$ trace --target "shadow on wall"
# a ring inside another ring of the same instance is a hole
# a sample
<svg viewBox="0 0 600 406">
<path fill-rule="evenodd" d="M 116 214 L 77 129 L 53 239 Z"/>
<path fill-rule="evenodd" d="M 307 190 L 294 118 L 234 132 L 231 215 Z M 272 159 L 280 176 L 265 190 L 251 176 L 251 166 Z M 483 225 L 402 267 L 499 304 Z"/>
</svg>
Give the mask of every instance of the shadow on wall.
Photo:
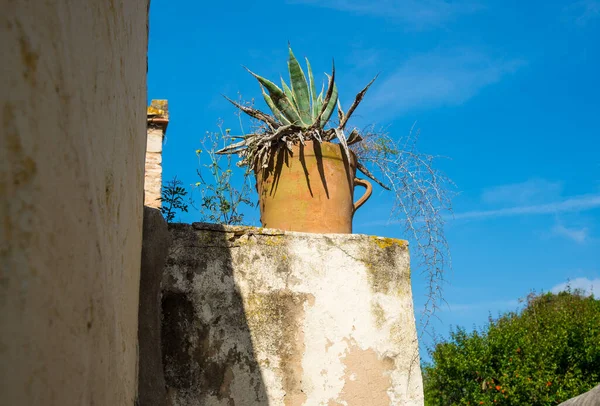
<svg viewBox="0 0 600 406">
<path fill-rule="evenodd" d="M 215 226 L 224 232 L 212 233 L 220 239 L 211 241 L 200 241 L 198 235 L 189 232 L 189 224 L 173 224 L 169 226 L 173 241 L 162 280 L 162 347 L 167 396 L 170 403 L 180 405 L 268 405 L 267 394 L 251 338 L 242 298 L 233 276 L 232 260 L 230 252 L 236 237 L 226 233 L 223 227 Z M 207 254 L 205 246 L 213 248 Z"/>
<path fill-rule="evenodd" d="M 167 224 L 159 210 L 145 206 L 144 210 L 139 303 L 138 322 L 138 349 L 139 353 L 138 372 L 138 387 L 137 406 L 166 406 L 166 394 L 161 351 L 161 321 L 160 306 L 161 282 L 166 260 L 169 252 L 170 238 Z"/>
</svg>

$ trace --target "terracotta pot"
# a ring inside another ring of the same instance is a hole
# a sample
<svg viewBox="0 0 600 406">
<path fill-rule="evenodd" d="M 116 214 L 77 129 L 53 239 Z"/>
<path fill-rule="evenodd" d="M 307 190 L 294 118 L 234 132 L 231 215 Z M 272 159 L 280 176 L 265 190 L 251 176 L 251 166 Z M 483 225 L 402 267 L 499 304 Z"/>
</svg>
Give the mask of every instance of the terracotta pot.
<svg viewBox="0 0 600 406">
<path fill-rule="evenodd" d="M 356 178 L 356 156 L 352 152 L 350 162 L 345 158 L 341 145 L 327 142 L 322 143 L 307 141 L 304 145 L 300 144 L 293 147 L 291 152 L 284 148 L 279 149 L 272 157 L 268 168 L 255 171 L 257 182 L 262 227 L 294 231 L 317 233 L 352 233 L 352 219 L 355 212 L 372 194 L 372 185 L 365 180 Z M 353 199 L 354 185 L 364 186 L 366 190 L 362 197 L 354 204 Z"/>
</svg>

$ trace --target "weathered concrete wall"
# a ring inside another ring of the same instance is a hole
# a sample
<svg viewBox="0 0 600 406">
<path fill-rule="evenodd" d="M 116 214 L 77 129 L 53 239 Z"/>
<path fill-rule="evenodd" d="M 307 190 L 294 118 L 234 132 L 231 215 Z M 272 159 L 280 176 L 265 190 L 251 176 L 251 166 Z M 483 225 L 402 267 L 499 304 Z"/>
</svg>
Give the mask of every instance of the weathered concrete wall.
<svg viewBox="0 0 600 406">
<path fill-rule="evenodd" d="M 568 400 L 560 404 L 559 406 L 600 406 L 600 384 L 589 391 L 582 394 L 578 396 Z"/>
<path fill-rule="evenodd" d="M 162 185 L 162 153 L 163 141 L 169 121 L 168 106 L 167 100 L 153 100 L 147 110 L 147 119 L 148 123 L 146 159 L 145 163 L 144 204 L 149 207 L 160 208 L 162 203 L 160 201 Z"/>
<path fill-rule="evenodd" d="M 352 406 L 423 405 L 423 393 L 411 290 L 408 249 L 405 241 L 350 234 L 306 234 L 254 228 L 224 227 L 196 223 L 171 226 L 173 241 L 163 280 L 163 354 L 168 395 L 173 405 L 348 405 Z"/>
<path fill-rule="evenodd" d="M 51 1 L 14 0 L 1 2 L 0 25 L 2 123 L 0 130 L 0 364 L 0 405 L 133 405 L 136 391 L 136 357 L 138 298 L 142 222 L 146 107 L 147 0 L 55 0 Z"/>
</svg>

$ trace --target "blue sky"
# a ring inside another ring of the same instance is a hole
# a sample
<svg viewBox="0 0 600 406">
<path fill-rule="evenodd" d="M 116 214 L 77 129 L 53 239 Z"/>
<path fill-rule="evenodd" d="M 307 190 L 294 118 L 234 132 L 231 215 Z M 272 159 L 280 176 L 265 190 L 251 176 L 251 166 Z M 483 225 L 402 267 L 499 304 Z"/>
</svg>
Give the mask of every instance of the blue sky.
<svg viewBox="0 0 600 406">
<path fill-rule="evenodd" d="M 355 94 L 377 73 L 381 74 L 355 114 L 355 125 L 375 124 L 387 128 L 391 135 L 405 136 L 414 122 L 421 131 L 420 151 L 448 157 L 437 165 L 456 183 L 459 194 L 454 201 L 455 218 L 447 222 L 447 235 L 452 251 L 453 269 L 447 276 L 444 304 L 434 324 L 435 332 L 447 337 L 449 326 L 483 326 L 489 315 L 518 308 L 517 299 L 532 291 L 556 290 L 570 278 L 574 286 L 593 288 L 600 297 L 600 39 L 600 0 L 550 1 L 487 1 L 317 0 L 204 2 L 153 0 L 151 6 L 148 87 L 148 99 L 169 99 L 171 118 L 164 150 L 164 180 L 177 175 L 187 185 L 195 184 L 196 152 L 204 132 L 217 130 L 217 119 L 234 132 L 239 128 L 235 111 L 221 96 L 255 98 L 261 107 L 259 86 L 242 68 L 241 64 L 270 79 L 286 75 L 287 42 L 291 43 L 297 57 L 309 57 L 317 79 L 329 70 L 334 57 L 341 102 L 347 109 Z M 354 232 L 401 238 L 407 237 L 399 224 L 387 224 L 391 196 L 380 188 L 354 219 Z M 417 309 L 425 303 L 425 281 L 414 271 L 413 292 Z M 199 215 L 193 210 L 179 220 L 197 222 Z M 249 224 L 258 220 L 257 210 L 246 214 Z"/>
</svg>

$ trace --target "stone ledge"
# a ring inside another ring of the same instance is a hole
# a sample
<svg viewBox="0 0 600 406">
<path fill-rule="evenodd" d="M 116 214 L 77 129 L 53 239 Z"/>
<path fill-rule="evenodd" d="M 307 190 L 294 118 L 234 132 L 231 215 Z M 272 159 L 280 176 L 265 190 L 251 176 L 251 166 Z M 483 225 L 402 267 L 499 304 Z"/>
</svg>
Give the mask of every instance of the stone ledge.
<svg viewBox="0 0 600 406">
<path fill-rule="evenodd" d="M 245 234 L 252 235 L 265 235 L 270 236 L 274 235 L 319 238 L 331 238 L 332 236 L 341 237 L 350 240 L 360 240 L 367 238 L 375 242 L 379 245 L 384 247 L 390 245 L 395 245 L 403 247 L 408 247 L 409 243 L 407 240 L 384 237 L 374 236 L 363 234 L 347 234 L 331 233 L 327 234 L 298 232 L 250 226 L 237 226 L 198 222 L 195 222 L 190 225 L 196 230 L 216 231 L 226 233 L 232 233 L 236 235 L 241 235 Z M 169 226 L 176 228 L 180 227 L 185 228 L 189 227 L 189 224 L 183 223 L 174 223 Z"/>
<path fill-rule="evenodd" d="M 151 101 L 151 105 L 147 109 L 147 124 L 149 128 L 160 128 L 165 134 L 167 129 L 169 121 L 168 101 L 155 99 Z"/>
</svg>

